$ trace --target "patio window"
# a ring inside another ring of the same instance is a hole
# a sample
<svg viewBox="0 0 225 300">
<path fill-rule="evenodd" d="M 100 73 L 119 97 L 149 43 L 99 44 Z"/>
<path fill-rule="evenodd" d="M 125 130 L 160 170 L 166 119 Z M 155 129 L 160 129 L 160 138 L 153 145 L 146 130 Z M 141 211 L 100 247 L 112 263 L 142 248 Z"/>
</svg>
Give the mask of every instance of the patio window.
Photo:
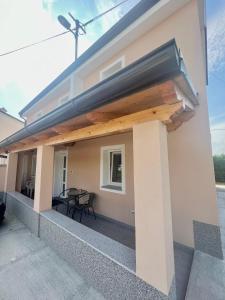
<svg viewBox="0 0 225 300">
<path fill-rule="evenodd" d="M 121 193 L 125 193 L 125 145 L 117 145 L 113 146 L 101 147 L 101 160 L 100 189 L 112 192 Z"/>
<path fill-rule="evenodd" d="M 100 71 L 100 80 L 103 80 L 111 76 L 122 69 L 125 65 L 125 61 L 124 57 L 122 57 L 120 58 L 112 63 L 112 64 L 108 66 L 104 69 Z"/>
</svg>

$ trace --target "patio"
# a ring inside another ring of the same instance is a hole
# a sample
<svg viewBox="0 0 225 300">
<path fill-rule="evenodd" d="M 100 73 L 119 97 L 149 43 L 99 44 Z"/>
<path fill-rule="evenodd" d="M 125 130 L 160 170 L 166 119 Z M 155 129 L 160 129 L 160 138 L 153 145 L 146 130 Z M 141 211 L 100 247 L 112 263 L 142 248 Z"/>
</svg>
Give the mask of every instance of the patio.
<svg viewBox="0 0 225 300">
<path fill-rule="evenodd" d="M 82 217 L 82 224 L 122 244 L 130 248 L 135 249 L 135 229 L 130 226 L 121 223 L 103 216 L 97 216 L 96 221 L 91 214 L 89 215 L 87 214 Z M 184 299 L 186 292 L 192 263 L 193 255 L 193 251 L 186 248 L 174 242 L 175 266 L 175 273 L 177 285 L 177 300 L 181 300 Z M 66 207 L 63 205 L 58 205 L 58 212 L 66 216 Z M 79 213 L 76 213 L 74 219 L 75 222 L 79 222 Z"/>
</svg>

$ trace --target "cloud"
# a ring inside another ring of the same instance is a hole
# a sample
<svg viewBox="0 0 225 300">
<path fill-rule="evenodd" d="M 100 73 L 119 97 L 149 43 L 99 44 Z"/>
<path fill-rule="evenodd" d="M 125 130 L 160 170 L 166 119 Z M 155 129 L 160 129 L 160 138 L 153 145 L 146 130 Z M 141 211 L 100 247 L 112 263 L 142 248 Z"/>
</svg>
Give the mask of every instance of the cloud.
<svg viewBox="0 0 225 300">
<path fill-rule="evenodd" d="M 221 10 L 209 21 L 208 26 L 208 58 L 209 72 L 213 72 L 220 71 L 225 65 L 225 8 L 224 6 L 222 10 Z"/>
<path fill-rule="evenodd" d="M 15 115 L 15 107 L 14 103 L 17 102 L 17 112 L 42 90 L 64 70 L 68 66 L 74 61 L 74 41 L 71 35 L 69 34 L 37 46 L 6 56 L 0 57 L 0 105 L 7 102 L 7 110 Z M 53 14 L 56 3 L 63 3 L 53 0 L 37 0 L 33 1 L 29 0 L 0 0 L 0 21 L 1 37 L 0 54 L 30 43 L 36 42 L 45 38 L 63 31 L 62 26 L 58 23 L 57 18 Z M 88 26 L 88 34 L 80 37 L 79 44 L 79 55 L 83 52 L 105 32 L 112 26 L 132 7 L 140 0 L 131 0 Z M 120 2 L 120 0 L 89 0 L 95 2 L 94 11 L 82 9 L 79 9 L 79 14 L 81 19 L 87 19 L 107 10 Z M 15 94 L 13 94 L 6 90 L 13 86 Z M 65 1 L 66 5 L 69 3 L 75 3 Z M 60 9 L 56 11 L 59 15 Z M 64 10 L 68 9 L 63 5 Z"/>
</svg>

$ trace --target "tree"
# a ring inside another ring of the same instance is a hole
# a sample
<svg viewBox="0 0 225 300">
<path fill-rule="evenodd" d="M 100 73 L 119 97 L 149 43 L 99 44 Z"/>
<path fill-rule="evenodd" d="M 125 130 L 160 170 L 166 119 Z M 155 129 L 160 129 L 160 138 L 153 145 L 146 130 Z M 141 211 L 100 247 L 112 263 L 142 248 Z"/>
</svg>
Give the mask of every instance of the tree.
<svg viewBox="0 0 225 300">
<path fill-rule="evenodd" d="M 222 155 L 217 155 L 213 156 L 214 168 L 215 174 L 215 178 L 216 182 L 221 183 L 225 183 L 225 154 L 220 154 Z"/>
</svg>

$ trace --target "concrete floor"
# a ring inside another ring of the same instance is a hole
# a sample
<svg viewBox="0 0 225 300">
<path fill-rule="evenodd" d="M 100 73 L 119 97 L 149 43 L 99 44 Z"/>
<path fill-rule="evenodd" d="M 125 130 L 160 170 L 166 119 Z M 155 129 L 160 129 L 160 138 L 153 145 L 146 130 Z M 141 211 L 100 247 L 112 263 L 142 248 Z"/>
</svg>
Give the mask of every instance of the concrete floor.
<svg viewBox="0 0 225 300">
<path fill-rule="evenodd" d="M 27 228 L 14 217 L 8 217 L 0 227 L 0 300 L 23 300 L 44 299 L 48 300 L 77 299 L 87 299 L 100 300 L 104 298 L 81 277 L 63 260 L 58 256 L 38 238 L 31 234 Z"/>
<path fill-rule="evenodd" d="M 221 260 L 211 256 L 199 251 L 196 251 L 194 257 L 192 268 L 187 291 L 186 300 L 224 300 L 225 298 L 225 260 Z M 221 235 L 222 245 L 224 257 L 225 257 L 225 189 L 217 189 L 217 195 L 219 216 L 219 220 Z"/>
<path fill-rule="evenodd" d="M 217 192 L 218 205 L 219 213 L 219 218 L 220 226 L 221 236 L 223 252 L 223 254 L 225 259 L 225 189 L 218 189 Z"/>
</svg>

